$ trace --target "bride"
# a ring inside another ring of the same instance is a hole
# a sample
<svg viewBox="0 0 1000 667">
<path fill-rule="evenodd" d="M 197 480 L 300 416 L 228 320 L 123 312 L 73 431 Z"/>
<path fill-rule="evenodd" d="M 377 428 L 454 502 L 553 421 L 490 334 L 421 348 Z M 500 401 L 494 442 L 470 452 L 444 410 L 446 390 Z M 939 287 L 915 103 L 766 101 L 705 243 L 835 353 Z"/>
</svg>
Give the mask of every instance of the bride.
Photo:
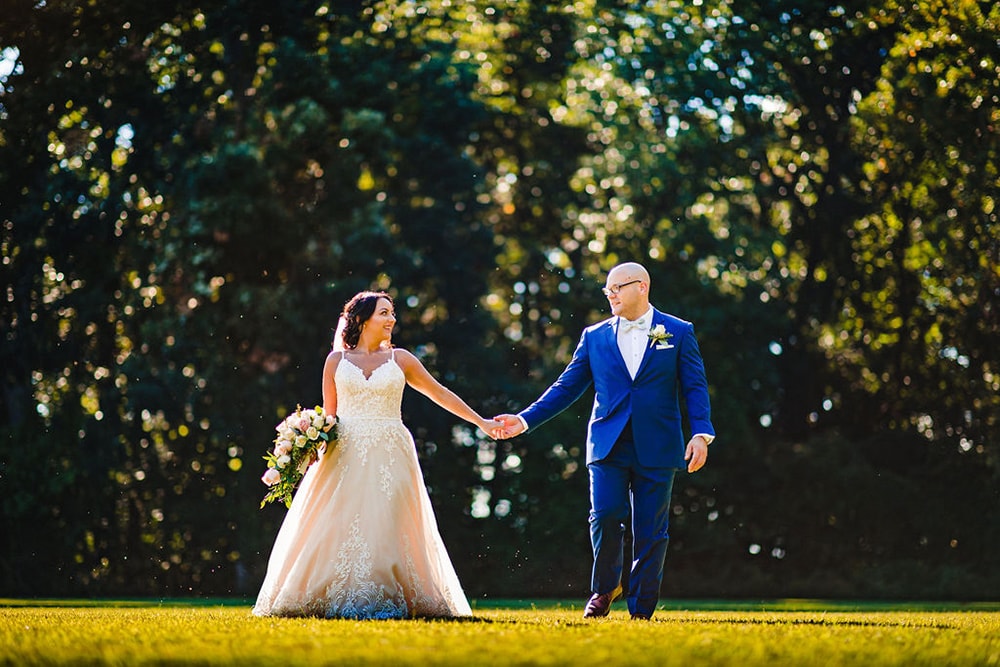
<svg viewBox="0 0 1000 667">
<path fill-rule="evenodd" d="M 384 292 L 360 292 L 345 305 L 335 337 L 334 349 L 327 357 L 321 378 L 325 413 L 339 415 L 338 437 L 307 471 L 279 531 L 253 612 L 257 616 L 318 616 L 330 618 L 371 619 L 468 616 L 472 613 L 439 533 L 417 459 L 414 441 L 399 417 L 403 389 L 407 383 L 449 411 L 492 435 L 503 425 L 483 418 L 459 397 L 436 381 L 412 353 L 389 346 L 395 319 L 392 299 Z"/>
</svg>

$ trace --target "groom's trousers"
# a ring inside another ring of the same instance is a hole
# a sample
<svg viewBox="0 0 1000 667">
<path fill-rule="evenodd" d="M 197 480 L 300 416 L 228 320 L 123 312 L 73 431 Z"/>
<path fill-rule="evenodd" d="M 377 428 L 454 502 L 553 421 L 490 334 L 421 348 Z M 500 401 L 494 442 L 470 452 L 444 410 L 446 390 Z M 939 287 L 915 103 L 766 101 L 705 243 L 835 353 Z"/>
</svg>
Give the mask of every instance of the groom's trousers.
<svg viewBox="0 0 1000 667">
<path fill-rule="evenodd" d="M 634 438 L 629 424 L 606 458 L 589 464 L 591 510 L 589 518 L 594 559 L 591 588 L 594 593 L 609 593 L 621 582 L 624 556 L 625 523 L 631 513 L 633 545 L 627 600 L 630 613 L 652 615 L 658 601 L 669 537 L 668 530 L 670 502 L 675 468 L 652 468 L 641 466 L 636 458 Z"/>
</svg>

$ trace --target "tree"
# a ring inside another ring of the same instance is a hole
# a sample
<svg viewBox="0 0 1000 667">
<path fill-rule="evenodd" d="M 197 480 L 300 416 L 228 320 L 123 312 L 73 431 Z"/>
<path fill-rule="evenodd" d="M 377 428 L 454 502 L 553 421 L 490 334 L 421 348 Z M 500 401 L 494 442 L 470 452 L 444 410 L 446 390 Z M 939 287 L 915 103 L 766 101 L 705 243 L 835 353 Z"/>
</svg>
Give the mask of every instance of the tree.
<svg viewBox="0 0 1000 667">
<path fill-rule="evenodd" d="M 0 275 L 3 281 L 0 403 L 0 586 L 10 594 L 253 592 L 281 510 L 259 512 L 261 457 L 285 412 L 319 399 L 319 371 L 341 304 L 357 290 L 377 286 L 393 293 L 401 321 L 396 343 L 415 351 L 438 377 L 485 414 L 524 408 L 565 366 L 583 327 L 608 315 L 599 287 L 614 263 L 637 258 L 652 271 L 654 304 L 695 322 L 706 360 L 719 434 L 707 470 L 677 483 L 667 589 L 685 594 L 973 595 L 995 579 L 986 564 L 1000 534 L 974 507 L 995 507 L 997 397 L 996 99 L 996 9 L 984 3 L 636 3 L 438 2 L 175 3 L 168 9 L 143 4 L 13 0 L 0 17 Z M 583 438 L 587 398 L 535 434 L 494 444 L 415 395 L 404 403 L 446 541 L 469 593 L 585 593 L 589 555 Z"/>
<path fill-rule="evenodd" d="M 16 206 L 6 215 L 5 247 L 11 251 L 10 284 L 20 290 L 5 305 L 7 374 L 4 387 L 11 421 L 2 463 L 12 492 L 5 496 L 5 523 L 18 529 L 4 548 L 8 585 L 21 592 L 82 589 L 157 592 L 244 590 L 267 542 L 266 523 L 246 512 L 261 496 L 252 447 L 266 449 L 272 425 L 298 400 L 317 400 L 318 374 L 339 306 L 355 290 L 375 285 L 390 289 L 407 305 L 402 324 L 424 327 L 444 346 L 454 341 L 446 326 L 450 312 L 463 313 L 464 336 L 483 324 L 475 315 L 486 265 L 493 246 L 487 230 L 471 220 L 477 171 L 462 152 L 468 129 L 479 113 L 467 96 L 468 77 L 435 42 L 386 43 L 374 33 L 368 7 L 333 14 L 322 3 L 294 8 L 238 7 L 221 2 L 156 16 L 129 4 L 108 13 L 94 3 L 74 10 L 52 2 L 12 19 L 11 44 L 27 44 L 35 31 L 52 36 L 52 43 L 20 49 L 21 74 L 7 80 L 5 137 L 25 137 L 5 150 L 27 156 L 31 169 L 3 175 Z M 48 553 L 68 579 L 39 582 L 28 563 L 56 530 L 68 543 Z M 52 451 L 52 469 L 30 464 L 33 449 Z M 22 184 L 32 177 L 47 186 L 39 191 Z M 48 219 L 34 223 L 34 210 L 51 210 Z M 389 278 L 383 267 L 413 267 Z M 68 436 L 79 431 L 84 450 Z M 38 477 L 51 481 L 35 492 Z"/>
</svg>

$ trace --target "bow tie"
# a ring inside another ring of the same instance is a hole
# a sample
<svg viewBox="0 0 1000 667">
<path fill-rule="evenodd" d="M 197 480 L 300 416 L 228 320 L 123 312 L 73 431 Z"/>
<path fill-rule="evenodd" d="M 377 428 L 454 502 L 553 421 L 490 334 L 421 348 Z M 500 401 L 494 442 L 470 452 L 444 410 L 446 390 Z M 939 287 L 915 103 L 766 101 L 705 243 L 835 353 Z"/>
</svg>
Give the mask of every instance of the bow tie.
<svg viewBox="0 0 1000 667">
<path fill-rule="evenodd" d="M 624 318 L 620 318 L 619 326 L 621 327 L 621 331 L 625 333 L 637 330 L 644 331 L 649 327 L 644 317 L 634 321 L 630 321 Z"/>
</svg>

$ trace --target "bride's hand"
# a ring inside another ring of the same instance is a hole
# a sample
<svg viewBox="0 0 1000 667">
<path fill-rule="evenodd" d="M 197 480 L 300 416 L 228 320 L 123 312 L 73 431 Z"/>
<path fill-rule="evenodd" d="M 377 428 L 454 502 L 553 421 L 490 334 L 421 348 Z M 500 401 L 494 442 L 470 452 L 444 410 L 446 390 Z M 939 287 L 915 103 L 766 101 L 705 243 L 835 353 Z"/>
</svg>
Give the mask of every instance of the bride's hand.
<svg viewBox="0 0 1000 667">
<path fill-rule="evenodd" d="M 490 437 L 495 440 L 502 439 L 503 437 L 503 433 L 504 423 L 493 419 L 489 420 L 485 419 L 480 420 L 479 428 Z"/>
</svg>

